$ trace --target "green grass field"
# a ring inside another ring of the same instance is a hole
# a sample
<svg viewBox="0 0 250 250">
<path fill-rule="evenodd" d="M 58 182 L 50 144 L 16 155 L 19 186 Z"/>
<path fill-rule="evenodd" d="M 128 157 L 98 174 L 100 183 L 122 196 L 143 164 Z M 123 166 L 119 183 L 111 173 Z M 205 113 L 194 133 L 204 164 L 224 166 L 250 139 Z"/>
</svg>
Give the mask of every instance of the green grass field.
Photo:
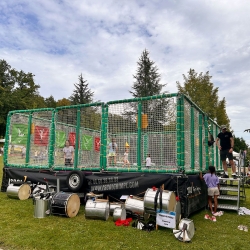
<svg viewBox="0 0 250 250">
<path fill-rule="evenodd" d="M 22 249 L 36 249 L 40 250 L 47 249 L 88 249 L 92 250 L 107 249 L 153 249 L 157 250 L 168 249 L 231 249 L 249 249 L 250 231 L 250 216 L 240 216 L 234 211 L 225 211 L 224 215 L 217 218 L 217 223 L 204 219 L 204 215 L 209 212 L 204 209 L 190 217 L 194 222 L 196 231 L 191 243 L 184 243 L 177 240 L 174 236 L 171 229 L 159 227 L 159 230 L 150 232 L 143 231 L 130 227 L 116 227 L 111 216 L 108 221 L 90 220 L 86 220 L 84 214 L 84 206 L 81 206 L 80 210 L 77 216 L 73 218 L 69 218 L 57 216 L 49 216 L 43 219 L 33 218 L 34 208 L 32 199 L 22 201 L 8 198 L 6 193 L 0 193 L 0 209 L 1 213 L 0 228 L 0 249 L 8 250 L 13 249 L 17 250 Z M 250 209 L 250 188 L 246 187 L 247 199 L 242 201 L 241 205 Z M 249 226 L 249 232 L 240 231 L 236 228 L 241 224 Z M 3 169 L 2 157 L 0 157 L 0 180 L 2 180 L 2 167 Z"/>
</svg>

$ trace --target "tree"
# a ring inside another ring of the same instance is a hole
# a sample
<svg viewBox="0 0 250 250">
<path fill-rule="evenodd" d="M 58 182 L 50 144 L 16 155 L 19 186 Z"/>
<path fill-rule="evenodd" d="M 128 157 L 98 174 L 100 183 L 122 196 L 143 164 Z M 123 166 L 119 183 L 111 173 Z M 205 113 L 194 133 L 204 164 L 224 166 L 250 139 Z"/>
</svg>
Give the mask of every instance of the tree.
<svg viewBox="0 0 250 250">
<path fill-rule="evenodd" d="M 84 104 L 92 102 L 92 99 L 94 92 L 90 92 L 92 91 L 88 88 L 88 85 L 87 80 L 84 80 L 82 74 L 81 74 L 78 79 L 79 79 L 79 83 L 74 84 L 75 88 L 72 95 L 69 98 L 69 99 L 71 102 L 71 104 L 75 105 L 80 104 Z"/>
<path fill-rule="evenodd" d="M 142 54 L 137 63 L 138 64 L 138 68 L 136 73 L 137 74 L 132 76 L 134 77 L 135 81 L 132 87 L 133 91 L 129 91 L 135 98 L 138 97 L 143 97 L 157 95 L 161 93 L 162 89 L 166 84 L 160 84 L 161 75 L 158 73 L 158 69 L 155 65 L 155 62 L 151 61 L 149 57 L 149 52 L 145 49 L 142 53 Z"/>
<path fill-rule="evenodd" d="M 14 69 L 4 60 L 0 60 L 0 135 L 5 135 L 6 120 L 8 112 L 14 110 L 26 109 L 30 109 L 42 107 L 45 107 L 43 98 L 40 96 L 38 90 L 40 86 L 34 83 L 34 75 L 31 73 L 26 73 L 22 71 L 18 71 Z"/>
<path fill-rule="evenodd" d="M 158 69 L 154 62 L 149 58 L 149 52 L 145 49 L 142 53 L 137 63 L 138 67 L 136 73 L 133 77 L 135 80 L 132 87 L 133 91 L 128 91 L 136 98 L 144 97 L 163 94 L 162 89 L 166 84 L 160 84 L 161 77 L 159 73 L 158 74 Z M 152 101 L 150 100 L 146 100 L 142 102 L 142 108 L 141 112 L 146 115 L 148 124 L 146 128 L 150 131 L 163 131 L 165 126 L 172 121 L 173 115 L 171 104 L 169 99 L 156 99 Z M 133 121 L 137 115 L 137 103 L 130 103 L 130 108 L 123 114 L 125 118 L 129 121 Z"/>
<path fill-rule="evenodd" d="M 56 107 L 65 106 L 70 106 L 71 104 L 70 100 L 66 98 L 61 98 L 63 99 L 59 99 L 56 103 Z"/>
<path fill-rule="evenodd" d="M 184 83 L 182 88 L 181 83 L 177 81 L 177 87 L 179 92 L 184 94 L 191 98 L 192 101 L 196 104 L 212 119 L 216 120 L 219 125 L 225 124 L 230 128 L 230 121 L 226 112 L 226 102 L 224 97 L 220 102 L 218 95 L 218 86 L 216 89 L 211 81 L 212 76 L 210 76 L 208 71 L 204 74 L 201 72 L 200 74 L 196 73 L 194 69 L 190 69 L 186 77 L 183 73 Z"/>
<path fill-rule="evenodd" d="M 47 108 L 56 108 L 57 104 L 57 103 L 53 96 L 51 95 L 47 98 L 45 98 L 45 104 Z"/>
</svg>

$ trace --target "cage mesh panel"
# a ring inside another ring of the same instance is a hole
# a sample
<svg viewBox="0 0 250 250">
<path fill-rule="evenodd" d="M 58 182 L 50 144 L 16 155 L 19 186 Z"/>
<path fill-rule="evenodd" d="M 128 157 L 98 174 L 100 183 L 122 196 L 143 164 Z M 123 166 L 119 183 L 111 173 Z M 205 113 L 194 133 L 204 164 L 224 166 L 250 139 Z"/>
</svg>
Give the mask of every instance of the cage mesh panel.
<svg viewBox="0 0 250 250">
<path fill-rule="evenodd" d="M 81 114 L 80 137 L 80 148 L 78 156 L 78 165 L 81 167 L 100 167 L 100 150 L 101 128 L 101 108 L 102 107 L 99 106 L 95 107 L 89 107 L 81 108 Z"/>
<path fill-rule="evenodd" d="M 77 167 L 100 167 L 100 151 L 101 125 L 101 106 L 94 106 L 92 107 L 80 107 L 80 123 L 78 140 L 79 140 L 78 158 Z M 55 132 L 56 130 L 55 139 L 56 143 L 55 145 L 55 149 L 54 166 L 56 167 L 64 165 L 64 156 L 63 149 L 65 145 L 65 141 L 69 140 L 71 146 L 75 146 L 77 126 L 77 108 L 75 107 L 73 108 L 66 108 L 58 111 L 56 116 L 55 123 Z M 95 143 L 98 144 L 95 147 Z"/>
<path fill-rule="evenodd" d="M 191 143 L 190 136 L 191 122 L 191 117 L 190 113 L 191 107 L 189 103 L 185 100 L 184 101 L 184 129 L 185 147 L 185 168 L 186 170 L 190 170 L 191 168 Z"/>
<path fill-rule="evenodd" d="M 49 138 L 52 113 L 51 111 L 41 111 L 32 113 L 32 125 L 31 130 L 30 138 L 29 159 L 28 163 L 29 167 L 35 166 L 39 166 L 42 168 L 48 168 L 49 156 L 48 154 Z M 25 165 L 26 154 L 22 152 L 23 148 L 27 149 L 27 140 L 20 139 L 25 133 L 28 140 L 27 131 L 28 133 L 29 116 L 31 113 L 27 112 L 28 113 L 15 113 L 11 116 L 10 125 L 10 135 L 15 135 L 15 138 L 10 138 L 9 152 L 7 160 L 8 164 L 17 164 L 24 167 Z M 16 129 L 17 133 L 14 131 Z"/>
<path fill-rule="evenodd" d="M 25 155 L 23 158 L 22 153 L 22 148 L 27 146 L 26 145 L 26 141 L 24 140 L 19 140 L 18 137 L 23 137 L 21 136 L 25 133 L 23 132 L 21 127 L 23 126 L 27 126 L 28 124 L 29 117 L 29 113 L 15 113 L 11 116 L 10 121 L 10 126 L 9 130 L 10 136 L 10 140 L 9 144 L 8 153 L 7 163 L 10 164 L 16 164 L 25 166 Z M 16 139 L 11 136 L 15 133 L 17 135 Z M 19 129 L 17 128 L 20 127 Z"/>
<path fill-rule="evenodd" d="M 49 166 L 49 138 L 51 131 L 50 132 L 51 127 L 52 113 L 51 111 L 42 111 L 44 112 L 38 111 L 40 112 L 34 112 L 32 115 L 32 125 L 34 130 L 30 138 L 30 147 L 29 158 L 30 160 L 29 165 L 32 166 L 39 166 L 43 168 L 45 167 L 48 168 Z"/>
<path fill-rule="evenodd" d="M 195 109 L 194 112 L 194 141 L 195 147 L 194 145 L 195 151 L 195 160 L 194 165 L 196 170 L 199 170 L 200 165 L 199 162 L 199 155 L 200 157 L 199 150 L 199 144 L 203 142 L 199 142 L 199 114 L 198 110 Z"/>
<path fill-rule="evenodd" d="M 126 143 L 128 143 L 129 147 L 129 151 L 128 158 L 130 165 L 134 166 L 137 165 L 137 150 L 136 152 L 137 144 L 137 102 L 133 102 L 131 103 L 124 103 L 110 104 L 108 107 L 108 113 L 107 146 L 107 166 L 122 166 L 125 164 L 123 163 Z M 112 139 L 115 139 L 118 149 L 117 153 L 116 158 L 112 157 L 109 157 L 109 145 Z"/>
<path fill-rule="evenodd" d="M 145 161 L 148 154 L 150 154 L 152 162 L 152 168 L 159 168 L 169 166 L 175 170 L 176 166 L 176 104 L 173 98 L 167 98 L 165 99 L 158 99 L 142 101 L 141 110 L 142 113 L 141 122 L 142 123 L 140 148 L 141 152 L 140 157 L 142 167 L 145 167 Z M 118 152 L 116 166 L 123 166 L 123 161 L 126 143 L 129 143 L 129 161 L 131 166 L 137 166 L 137 138 L 138 134 L 137 121 L 138 102 L 134 102 L 130 103 L 121 103 L 109 105 L 108 128 L 108 143 L 114 137 L 119 148 Z"/>
</svg>

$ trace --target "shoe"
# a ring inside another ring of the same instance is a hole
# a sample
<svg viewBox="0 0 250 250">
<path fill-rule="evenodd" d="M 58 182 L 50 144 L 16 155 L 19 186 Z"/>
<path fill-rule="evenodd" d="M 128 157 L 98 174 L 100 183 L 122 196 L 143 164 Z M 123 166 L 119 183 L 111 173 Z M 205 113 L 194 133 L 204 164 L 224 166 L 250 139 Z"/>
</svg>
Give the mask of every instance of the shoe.
<svg viewBox="0 0 250 250">
<path fill-rule="evenodd" d="M 228 178 L 230 177 L 226 174 L 223 174 L 222 178 Z"/>
<path fill-rule="evenodd" d="M 231 177 L 232 175 L 232 178 L 236 179 L 237 177 L 236 173 L 232 173 Z"/>
<path fill-rule="evenodd" d="M 243 225 L 239 225 L 238 228 L 239 230 L 243 230 L 244 228 L 244 226 Z"/>
<path fill-rule="evenodd" d="M 243 229 L 245 232 L 248 232 L 248 227 L 246 226 L 244 226 Z"/>
<path fill-rule="evenodd" d="M 221 212 L 217 212 L 212 214 L 214 215 L 212 216 L 221 216 L 220 213 Z"/>
<path fill-rule="evenodd" d="M 209 219 L 212 220 L 214 222 L 216 222 L 216 218 L 217 217 L 213 216 Z"/>
<path fill-rule="evenodd" d="M 207 213 L 204 217 L 204 219 L 210 219 L 210 217 Z"/>
</svg>

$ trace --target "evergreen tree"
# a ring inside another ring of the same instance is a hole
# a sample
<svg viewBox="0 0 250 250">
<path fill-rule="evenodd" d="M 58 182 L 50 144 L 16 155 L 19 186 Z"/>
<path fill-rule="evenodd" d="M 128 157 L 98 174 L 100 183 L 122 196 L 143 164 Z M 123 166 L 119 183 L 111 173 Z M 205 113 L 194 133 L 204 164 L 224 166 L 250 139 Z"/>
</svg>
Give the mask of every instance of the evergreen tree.
<svg viewBox="0 0 250 250">
<path fill-rule="evenodd" d="M 203 111 L 212 119 L 216 120 L 219 125 L 225 124 L 230 128 L 230 121 L 226 112 L 226 102 L 224 97 L 220 102 L 218 95 L 218 86 L 216 89 L 211 81 L 211 77 L 207 71 L 204 75 L 202 72 L 200 74 L 196 73 L 194 69 L 190 69 L 186 77 L 183 73 L 184 83 L 182 87 L 180 83 L 181 82 L 177 82 L 177 87 L 179 92 L 184 94 L 191 98 L 192 101 L 200 107 L 202 111 Z"/>
<path fill-rule="evenodd" d="M 51 95 L 47 98 L 45 98 L 45 104 L 47 108 L 56 108 L 57 104 L 56 106 L 57 103 L 53 96 Z"/>
<path fill-rule="evenodd" d="M 149 57 L 149 52 L 145 49 L 142 53 L 142 54 L 137 63 L 138 64 L 138 68 L 136 73 L 137 74 L 132 76 L 135 80 L 135 81 L 132 87 L 133 91 L 129 91 L 135 98 L 138 97 L 144 97 L 148 96 L 157 95 L 161 93 L 162 89 L 166 84 L 160 84 L 161 75 L 158 73 L 158 69 L 155 65 L 155 62 L 151 61 Z"/>
<path fill-rule="evenodd" d="M 94 92 L 91 91 L 88 87 L 88 85 L 87 80 L 84 80 L 82 74 L 81 74 L 78 79 L 79 79 L 79 83 L 74 84 L 75 88 L 72 95 L 69 98 L 69 99 L 73 105 L 82 104 L 84 104 L 92 102 L 93 99 L 92 99 Z"/>
</svg>

